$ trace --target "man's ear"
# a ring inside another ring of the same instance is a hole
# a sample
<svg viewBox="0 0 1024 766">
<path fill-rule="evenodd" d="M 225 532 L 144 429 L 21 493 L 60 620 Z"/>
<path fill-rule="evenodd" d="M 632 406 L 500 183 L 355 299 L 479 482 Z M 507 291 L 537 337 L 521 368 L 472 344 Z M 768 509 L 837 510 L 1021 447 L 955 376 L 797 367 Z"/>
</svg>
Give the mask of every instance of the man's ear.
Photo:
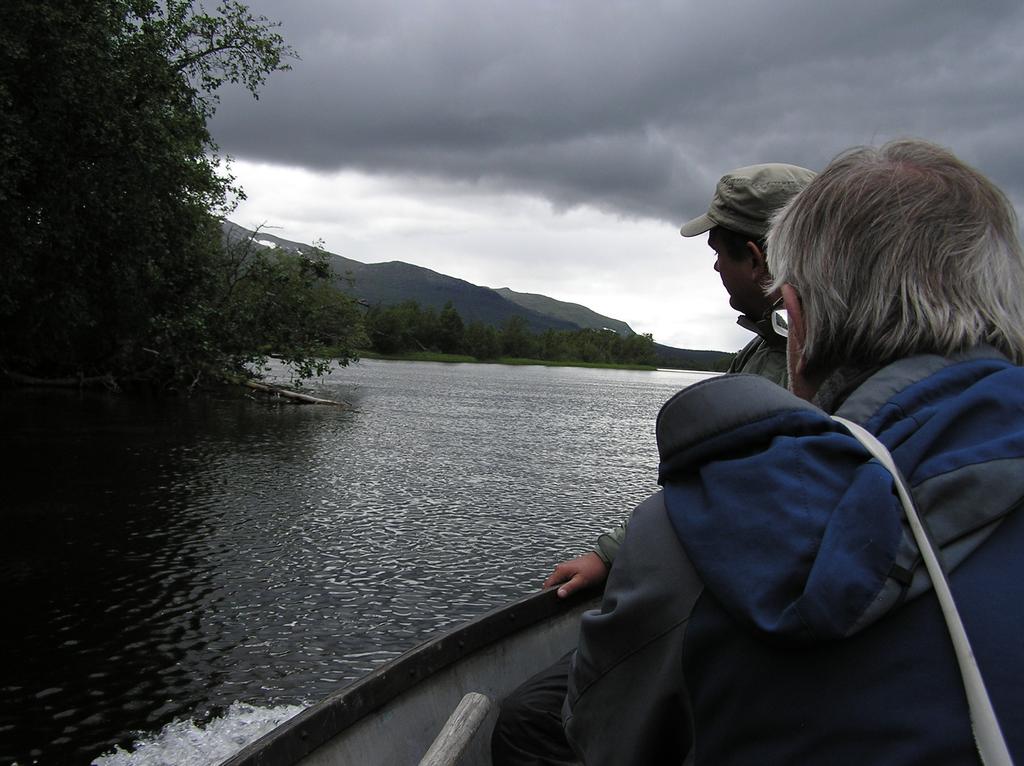
<svg viewBox="0 0 1024 766">
<path fill-rule="evenodd" d="M 747 240 L 746 245 L 747 253 L 752 262 L 751 264 L 755 279 L 761 283 L 765 283 L 771 279 L 767 264 L 766 256 L 757 243 L 753 241 Z"/>
<path fill-rule="evenodd" d="M 805 358 L 803 353 L 806 336 L 806 318 L 803 311 L 802 301 L 797 290 L 791 285 L 786 283 L 781 286 L 780 293 L 787 313 L 788 325 L 787 350 L 787 364 L 789 376 L 789 389 L 798 396 L 808 401 L 812 399 L 822 381 L 817 377 L 807 375 Z"/>
</svg>

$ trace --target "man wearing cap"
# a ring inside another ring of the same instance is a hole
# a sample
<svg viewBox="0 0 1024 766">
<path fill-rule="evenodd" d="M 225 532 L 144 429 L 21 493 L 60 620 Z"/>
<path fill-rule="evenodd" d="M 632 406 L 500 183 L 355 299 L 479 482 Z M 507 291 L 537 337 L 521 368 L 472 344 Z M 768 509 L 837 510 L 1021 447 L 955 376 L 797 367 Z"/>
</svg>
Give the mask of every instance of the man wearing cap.
<svg viewBox="0 0 1024 766">
<path fill-rule="evenodd" d="M 772 279 L 766 259 L 765 238 L 772 215 L 815 177 L 813 172 L 801 167 L 785 164 L 762 164 L 736 169 L 726 174 L 719 180 L 708 212 L 688 222 L 680 229 L 683 237 L 693 237 L 709 233 L 708 243 L 718 256 L 715 266 L 730 296 L 730 305 L 741 313 L 737 323 L 757 336 L 737 354 L 728 371 L 760 374 L 786 387 L 785 339 L 775 333 L 769 320 L 769 312 L 779 295 L 766 290 Z"/>
<path fill-rule="evenodd" d="M 737 323 L 757 336 L 738 353 L 727 371 L 758 374 L 784 387 L 787 383 L 786 362 L 786 340 L 772 329 L 770 313 L 779 296 L 768 289 L 772 279 L 767 263 L 765 239 L 772 216 L 813 179 L 814 172 L 795 165 L 774 163 L 740 167 L 720 177 L 707 213 L 688 222 L 680 229 L 684 238 L 708 233 L 708 244 L 717 256 L 715 266 L 729 295 L 730 305 L 741 313 Z M 503 702 L 492 740 L 492 759 L 495 766 L 513 766 L 525 764 L 568 764 L 577 762 L 562 732 L 561 708 L 567 689 L 570 655 L 535 676 Z M 626 534 L 626 524 L 599 536 L 593 551 L 558 565 L 544 583 L 544 588 L 559 585 L 558 595 L 563 598 L 578 590 L 603 583 Z"/>
</svg>

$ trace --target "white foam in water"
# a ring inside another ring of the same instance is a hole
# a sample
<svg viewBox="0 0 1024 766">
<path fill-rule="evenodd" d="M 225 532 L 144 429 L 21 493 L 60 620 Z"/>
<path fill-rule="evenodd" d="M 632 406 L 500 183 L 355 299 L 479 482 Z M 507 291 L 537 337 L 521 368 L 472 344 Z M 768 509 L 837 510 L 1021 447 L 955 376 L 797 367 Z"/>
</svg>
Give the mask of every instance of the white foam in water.
<svg viewBox="0 0 1024 766">
<path fill-rule="evenodd" d="M 201 726 L 192 721 L 173 721 L 156 734 L 145 736 L 135 742 L 131 751 L 117 747 L 114 752 L 95 758 L 92 766 L 193 766 L 215 766 L 275 727 L 303 710 L 303 706 L 297 705 L 263 708 L 234 701 L 223 715 Z"/>
</svg>

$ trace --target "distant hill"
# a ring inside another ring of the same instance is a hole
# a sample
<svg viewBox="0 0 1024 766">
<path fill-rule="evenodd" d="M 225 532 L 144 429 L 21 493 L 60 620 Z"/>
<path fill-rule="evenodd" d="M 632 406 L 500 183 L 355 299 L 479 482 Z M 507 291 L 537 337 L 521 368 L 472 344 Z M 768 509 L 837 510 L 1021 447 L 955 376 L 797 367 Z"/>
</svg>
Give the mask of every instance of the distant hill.
<svg viewBox="0 0 1024 766">
<path fill-rule="evenodd" d="M 601 315 L 582 305 L 557 300 L 540 294 L 518 293 L 507 288 L 491 289 L 401 261 L 367 264 L 328 252 L 330 266 L 338 276 L 338 288 L 368 306 L 381 305 L 385 306 L 413 300 L 423 307 L 442 308 L 449 300 L 466 323 L 477 322 L 499 327 L 515 316 L 522 317 L 533 332 L 548 330 L 609 329 L 623 335 L 631 335 L 635 332 L 623 321 Z M 723 352 L 680 349 L 655 343 L 655 348 L 660 366 L 701 370 L 724 369 L 732 355 Z M 254 240 L 264 247 L 282 248 L 297 252 L 310 251 L 311 245 L 290 241 L 260 230 Z M 228 240 L 245 239 L 253 235 L 252 231 L 225 220 L 223 227 Z"/>
<path fill-rule="evenodd" d="M 375 264 L 363 264 L 345 259 L 343 269 L 338 261 L 331 264 L 341 274 L 349 276 L 354 280 L 352 285 L 340 284 L 342 290 L 372 305 L 391 305 L 412 299 L 424 307 L 442 308 L 449 300 L 466 323 L 477 322 L 500 327 L 514 316 L 522 316 L 532 331 L 579 329 L 575 323 L 526 308 L 508 300 L 489 288 L 483 287 L 421 267 L 398 261 Z"/>
<path fill-rule="evenodd" d="M 547 316 L 553 317 L 567 321 L 579 327 L 593 329 L 610 329 L 622 336 L 628 336 L 636 334 L 627 323 L 601 315 L 586 307 L 579 304 L 564 302 L 539 294 L 516 292 L 508 288 L 497 288 L 494 292 L 519 305 Z"/>
<path fill-rule="evenodd" d="M 508 300 L 490 288 L 483 287 L 424 268 L 400 261 L 368 264 L 330 253 L 329 264 L 338 275 L 338 288 L 369 306 L 381 305 L 386 306 L 412 300 L 424 307 L 442 308 L 449 300 L 466 323 L 475 322 L 501 327 L 513 316 L 523 317 L 531 331 L 579 329 L 579 325 L 567 320 L 541 313 Z M 261 231 L 255 240 L 265 246 L 285 248 L 294 251 L 308 251 L 312 246 L 287 240 Z M 250 237 L 252 231 L 226 221 L 225 228 L 228 237 L 234 239 Z"/>
<path fill-rule="evenodd" d="M 683 369 L 715 371 L 724 372 L 735 355 L 735 353 L 710 350 L 698 350 L 682 349 L 655 343 L 655 351 L 659 366 Z"/>
</svg>

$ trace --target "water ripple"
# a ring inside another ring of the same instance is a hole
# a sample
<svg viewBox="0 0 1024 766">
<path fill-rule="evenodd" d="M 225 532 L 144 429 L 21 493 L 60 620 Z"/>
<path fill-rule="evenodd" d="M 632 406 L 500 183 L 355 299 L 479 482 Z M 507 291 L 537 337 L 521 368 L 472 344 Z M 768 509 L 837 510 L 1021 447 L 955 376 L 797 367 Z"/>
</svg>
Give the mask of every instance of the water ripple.
<svg viewBox="0 0 1024 766">
<path fill-rule="evenodd" d="M 356 402 L 356 412 L 239 398 L 149 402 L 55 392 L 6 395 L 0 405 L 7 438 L 0 447 L 10 478 L 0 573 L 8 584 L 0 605 L 17 623 L 0 637 L 0 762 L 82 762 L 121 749 L 101 762 L 116 765 L 134 739 L 167 726 L 206 731 L 239 701 L 259 708 L 303 705 L 369 672 L 429 636 L 538 587 L 555 562 L 588 550 L 597 534 L 619 523 L 630 508 L 655 488 L 654 419 L 663 400 L 698 377 L 666 373 L 367 362 L 334 373 L 317 385 L 318 392 Z"/>
</svg>

